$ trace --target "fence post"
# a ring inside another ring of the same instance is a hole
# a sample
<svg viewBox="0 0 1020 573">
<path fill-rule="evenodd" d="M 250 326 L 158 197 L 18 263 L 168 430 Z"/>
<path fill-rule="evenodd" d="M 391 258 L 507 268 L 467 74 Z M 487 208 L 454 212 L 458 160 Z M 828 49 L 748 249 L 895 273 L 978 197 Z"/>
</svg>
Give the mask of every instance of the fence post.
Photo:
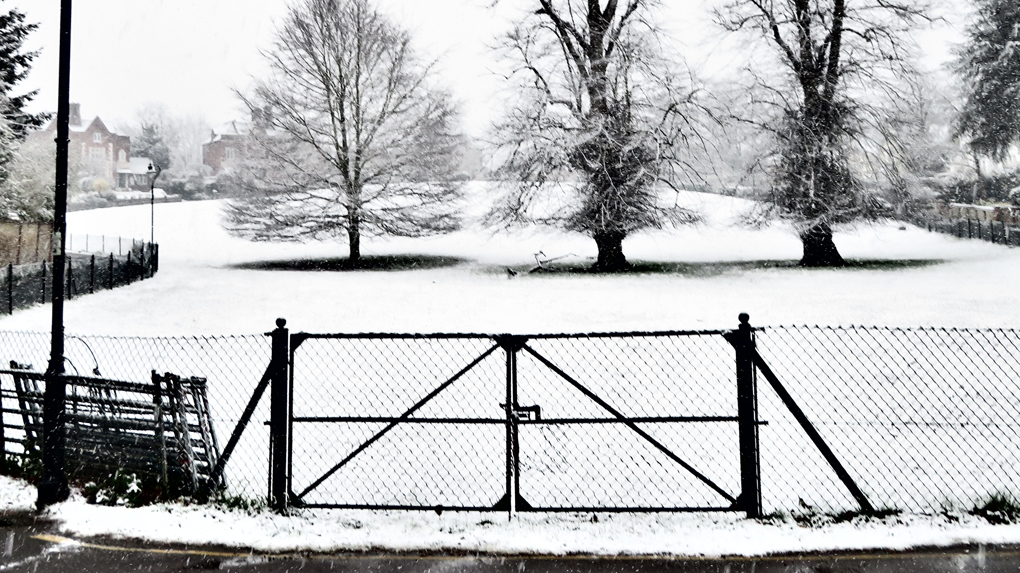
<svg viewBox="0 0 1020 573">
<path fill-rule="evenodd" d="M 67 265 L 66 288 L 66 296 L 68 300 L 71 300 L 73 296 L 73 265 L 72 261 L 70 257 L 68 257 Z"/>
<path fill-rule="evenodd" d="M 9 263 L 7 270 L 7 292 L 8 310 L 8 314 L 13 314 L 14 305 L 13 300 L 13 264 Z"/>
<path fill-rule="evenodd" d="M 289 331 L 286 327 L 286 320 L 279 317 L 276 321 L 277 328 L 271 332 L 272 342 L 272 369 L 270 394 L 271 404 L 270 429 L 270 439 L 272 459 L 271 476 L 271 506 L 278 511 L 284 511 L 289 503 L 287 487 L 289 411 L 288 380 L 289 344 Z"/>
<path fill-rule="evenodd" d="M 108 288 L 111 291 L 114 287 L 114 257 L 113 253 L 110 253 L 109 260 Z"/>
<path fill-rule="evenodd" d="M 125 284 L 129 284 L 132 282 L 131 269 L 132 264 L 131 251 L 129 250 L 126 261 L 125 266 Z"/>
<path fill-rule="evenodd" d="M 46 275 L 47 277 L 46 268 L 46 261 L 42 261 L 41 286 L 41 297 L 40 302 L 46 302 Z"/>
<path fill-rule="evenodd" d="M 741 476 L 741 493 L 739 498 L 740 510 L 745 511 L 748 518 L 761 518 L 760 476 L 759 467 L 757 408 L 757 392 L 753 359 L 755 348 L 754 336 L 747 313 L 741 313 L 738 318 L 740 325 L 731 340 L 736 351 L 737 396 L 739 441 Z"/>
<path fill-rule="evenodd" d="M 89 290 L 90 294 L 95 294 L 95 263 L 96 261 L 95 254 L 92 254 L 90 261 L 90 283 Z"/>
</svg>

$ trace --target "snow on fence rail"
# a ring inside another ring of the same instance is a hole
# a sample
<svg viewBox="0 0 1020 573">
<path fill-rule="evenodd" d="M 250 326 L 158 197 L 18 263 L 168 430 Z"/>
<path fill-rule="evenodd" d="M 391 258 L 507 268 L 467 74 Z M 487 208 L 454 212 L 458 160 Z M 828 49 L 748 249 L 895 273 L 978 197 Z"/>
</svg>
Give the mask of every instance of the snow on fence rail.
<svg viewBox="0 0 1020 573">
<path fill-rule="evenodd" d="M 747 487 L 741 439 L 737 349 L 731 331 L 565 335 L 286 335 L 287 351 L 273 359 L 273 343 L 263 336 L 163 338 L 69 337 L 66 343 L 70 370 L 100 370 L 104 377 L 144 382 L 153 370 L 207 378 L 210 417 L 224 450 L 227 492 L 253 499 L 282 492 L 289 504 L 314 506 L 576 511 L 744 510 L 740 495 Z M 925 513 L 974 508 L 993 494 L 1020 495 L 1020 334 L 1013 329 L 763 327 L 754 331 L 753 373 L 761 511 L 839 512 L 867 506 Z M 0 333 L 0 359 L 45 366 L 48 353 L 47 334 Z M 268 428 L 273 379 L 281 379 L 287 424 Z M 270 477 L 272 434 L 285 437 L 272 445 L 286 474 Z M 10 428 L 15 407 L 4 397 L 5 425 Z"/>
</svg>

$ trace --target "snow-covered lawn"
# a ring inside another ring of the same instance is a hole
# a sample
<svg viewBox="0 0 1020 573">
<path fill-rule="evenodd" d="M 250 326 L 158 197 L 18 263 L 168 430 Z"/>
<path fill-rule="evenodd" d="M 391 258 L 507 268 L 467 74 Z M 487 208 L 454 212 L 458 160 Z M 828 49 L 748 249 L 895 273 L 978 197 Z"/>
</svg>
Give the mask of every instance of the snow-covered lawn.
<svg viewBox="0 0 1020 573">
<path fill-rule="evenodd" d="M 749 312 L 754 325 L 798 324 L 941 325 L 963 327 L 1002 327 L 1020 324 L 1016 290 L 1020 277 L 1020 249 L 944 236 L 894 224 L 866 226 L 837 234 L 836 241 L 845 256 L 856 259 L 929 260 L 942 263 L 891 269 L 839 269 L 759 268 L 724 264 L 742 261 L 795 260 L 800 256 L 799 240 L 783 224 L 759 231 L 731 226 L 732 219 L 748 205 L 742 201 L 713 195 L 690 194 L 683 199 L 706 214 L 707 223 L 678 230 L 635 235 L 623 244 L 631 260 L 692 262 L 688 273 L 612 276 L 532 275 L 509 278 L 503 267 L 528 268 L 540 250 L 550 257 L 575 254 L 575 261 L 596 255 L 591 239 L 542 229 L 494 234 L 473 225 L 454 235 L 424 239 L 365 239 L 366 254 L 416 254 L 456 256 L 474 261 L 454 267 L 394 272 L 290 272 L 236 269 L 231 266 L 254 261 L 346 256 L 343 244 L 255 244 L 231 237 L 219 226 L 221 202 L 190 202 L 156 205 L 156 239 L 162 249 L 160 271 L 154 279 L 67 302 L 66 327 L 69 333 L 160 336 L 194 334 L 260 333 L 270 330 L 276 317 L 287 317 L 291 329 L 318 332 L 399 331 L 563 332 L 735 327 L 738 312 Z M 148 205 L 70 213 L 68 233 L 147 238 L 150 230 Z M 49 306 L 40 306 L 0 319 L 0 328 L 7 330 L 48 330 L 50 321 Z"/>
<path fill-rule="evenodd" d="M 337 244 L 253 244 L 229 236 L 220 226 L 220 201 L 156 205 L 156 239 L 160 244 L 160 271 L 152 280 L 67 301 L 65 322 L 68 334 L 134 336 L 264 333 L 273 328 L 274 318 L 285 317 L 294 332 L 573 332 L 733 328 L 739 312 L 749 312 L 754 326 L 788 324 L 989 327 L 1017 327 L 1020 317 L 1015 290 L 1020 281 L 1020 249 L 948 237 L 890 223 L 858 227 L 835 236 L 842 253 L 848 259 L 914 262 L 831 270 L 757 264 L 762 261 L 794 261 L 801 255 L 798 239 L 784 224 L 758 231 L 733 225 L 749 204 L 730 198 L 690 193 L 681 199 L 706 215 L 704 224 L 672 231 L 635 235 L 623 244 L 631 261 L 678 262 L 679 272 L 601 276 L 559 273 L 510 276 L 505 269 L 527 270 L 537 252 L 580 264 L 595 254 L 592 240 L 543 229 L 494 234 L 473 224 L 457 234 L 420 240 L 369 239 L 364 242 L 366 255 L 407 254 L 459 257 L 463 264 L 426 270 L 337 272 L 251 270 L 237 267 L 246 263 L 345 256 L 346 248 Z M 135 509 L 95 507 L 75 499 L 52 510 L 67 532 L 85 535 L 107 534 L 192 543 L 222 543 L 273 551 L 367 548 L 562 553 L 757 554 L 792 551 L 1020 541 L 1020 526 L 991 526 L 977 518 L 910 517 L 806 528 L 791 523 L 765 524 L 743 520 L 737 515 L 600 515 L 596 524 L 589 515 L 520 515 L 507 523 L 505 514 L 302 511 L 290 517 L 174 505 Z M 71 213 L 68 233 L 145 238 L 150 230 L 148 205 Z M 50 307 L 40 306 L 0 319 L 1 330 L 46 331 L 50 323 Z M 0 499 L 31 500 L 0 482 Z M 248 365 L 258 374 L 265 364 Z"/>
</svg>

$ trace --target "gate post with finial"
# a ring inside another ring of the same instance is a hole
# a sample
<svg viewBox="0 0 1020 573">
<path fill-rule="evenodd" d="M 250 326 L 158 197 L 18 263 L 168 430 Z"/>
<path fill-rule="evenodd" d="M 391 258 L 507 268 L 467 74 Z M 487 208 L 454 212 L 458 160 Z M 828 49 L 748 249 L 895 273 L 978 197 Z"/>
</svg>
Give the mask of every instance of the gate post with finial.
<svg viewBox="0 0 1020 573">
<path fill-rule="evenodd" d="M 272 365 L 273 371 L 270 384 L 271 415 L 270 419 L 271 469 L 271 497 L 270 502 L 273 508 L 279 511 L 285 510 L 289 502 L 287 488 L 289 408 L 288 370 L 289 356 L 289 331 L 286 327 L 286 320 L 279 317 L 276 321 L 277 328 L 270 333 L 272 341 Z"/>
<path fill-rule="evenodd" d="M 737 400 L 741 480 L 741 491 L 738 509 L 745 512 L 748 518 L 758 518 L 762 515 L 760 488 L 757 389 L 753 359 L 755 348 L 754 330 L 749 323 L 749 316 L 746 312 L 738 315 L 739 324 L 738 329 L 730 333 L 728 337 L 736 352 Z"/>
</svg>

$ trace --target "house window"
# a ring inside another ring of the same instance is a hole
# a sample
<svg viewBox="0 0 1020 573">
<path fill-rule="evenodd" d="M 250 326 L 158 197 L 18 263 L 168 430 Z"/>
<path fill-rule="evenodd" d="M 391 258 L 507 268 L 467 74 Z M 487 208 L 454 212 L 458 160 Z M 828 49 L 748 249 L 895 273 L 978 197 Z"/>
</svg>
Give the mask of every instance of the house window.
<svg viewBox="0 0 1020 573">
<path fill-rule="evenodd" d="M 125 150 L 120 150 L 118 156 L 119 163 L 120 162 L 126 162 L 127 158 Z"/>
<path fill-rule="evenodd" d="M 106 160 L 106 150 L 103 148 L 90 148 L 90 158 L 93 160 Z"/>
<path fill-rule="evenodd" d="M 102 143 L 102 135 L 99 133 L 94 133 L 93 136 L 93 141 L 96 143 Z"/>
<path fill-rule="evenodd" d="M 229 160 L 235 159 L 235 149 L 231 147 L 227 147 L 226 149 L 225 147 L 225 158 Z"/>
</svg>

